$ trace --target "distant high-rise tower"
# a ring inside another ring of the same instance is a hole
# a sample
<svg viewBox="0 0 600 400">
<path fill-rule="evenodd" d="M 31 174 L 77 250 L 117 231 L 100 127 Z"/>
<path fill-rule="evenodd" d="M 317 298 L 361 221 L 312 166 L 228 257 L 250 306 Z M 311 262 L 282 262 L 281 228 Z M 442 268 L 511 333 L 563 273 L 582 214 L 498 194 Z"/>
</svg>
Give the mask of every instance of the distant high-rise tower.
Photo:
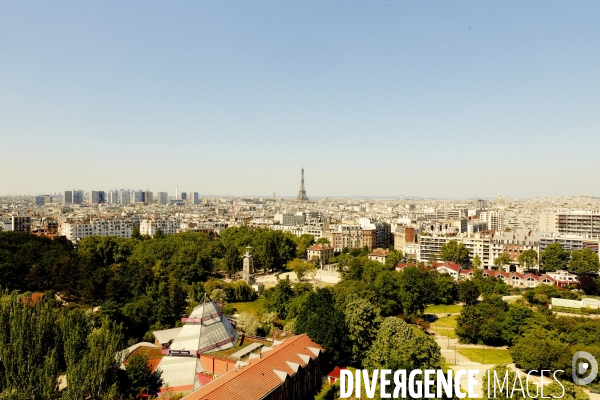
<svg viewBox="0 0 600 400">
<path fill-rule="evenodd" d="M 308 198 L 305 190 L 304 181 L 304 170 L 302 167 L 301 172 L 301 184 L 297 199 L 295 200 L 298 202 L 307 202 L 308 200 Z"/>
<path fill-rule="evenodd" d="M 72 190 L 70 191 L 64 191 L 63 196 L 63 202 L 65 205 L 68 204 L 72 204 L 73 202 L 73 192 Z"/>
</svg>

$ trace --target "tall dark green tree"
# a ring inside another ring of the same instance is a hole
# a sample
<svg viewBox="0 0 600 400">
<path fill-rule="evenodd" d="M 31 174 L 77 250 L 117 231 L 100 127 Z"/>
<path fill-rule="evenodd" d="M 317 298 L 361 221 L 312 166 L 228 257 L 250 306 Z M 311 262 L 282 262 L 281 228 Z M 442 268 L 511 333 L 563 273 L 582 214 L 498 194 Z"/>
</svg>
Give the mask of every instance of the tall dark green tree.
<svg viewBox="0 0 600 400">
<path fill-rule="evenodd" d="M 594 252 L 587 248 L 583 248 L 582 250 L 575 250 L 571 253 L 571 257 L 569 265 L 569 271 L 576 274 L 581 275 L 591 273 L 597 273 L 600 266 L 598 254 Z"/>
<path fill-rule="evenodd" d="M 347 340 L 348 334 L 348 329 L 345 320 L 344 312 L 336 307 L 332 291 L 330 288 L 317 288 L 315 292 L 310 292 L 306 300 L 305 306 L 298 315 L 297 320 L 297 333 L 306 333 L 313 340 L 323 346 L 330 355 L 330 359 L 333 363 L 338 364 L 343 362 L 349 357 Z"/>
<path fill-rule="evenodd" d="M 19 399 L 57 399 L 59 395 L 58 390 L 58 383 L 60 342 L 51 303 L 46 301 L 34 302 L 31 297 L 21 296 L 14 293 L 9 298 L 0 300 L 0 397 Z"/>
<path fill-rule="evenodd" d="M 567 264 L 569 257 L 569 252 L 565 251 L 559 243 L 551 243 L 540 255 L 540 261 L 542 266 L 544 270 L 549 271 L 556 271 L 562 269 L 566 269 Z"/>
</svg>

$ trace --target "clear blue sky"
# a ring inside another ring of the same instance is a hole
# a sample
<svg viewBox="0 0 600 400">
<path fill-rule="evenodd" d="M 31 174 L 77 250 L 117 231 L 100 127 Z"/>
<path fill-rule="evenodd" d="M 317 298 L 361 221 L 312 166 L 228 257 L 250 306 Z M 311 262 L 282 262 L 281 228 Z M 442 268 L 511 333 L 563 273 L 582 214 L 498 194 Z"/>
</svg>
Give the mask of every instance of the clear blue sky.
<svg viewBox="0 0 600 400">
<path fill-rule="evenodd" d="M 294 195 L 298 192 L 300 167 L 304 166 L 308 196 L 397 195 L 448 197 L 523 197 L 576 194 L 600 195 L 600 1 L 402 1 L 328 1 L 233 1 L 173 2 L 127 1 L 67 1 L 55 2 L 3 1 L 0 6 L 0 194 L 32 194 L 61 192 L 66 189 L 108 190 L 114 187 L 174 192 L 174 187 L 204 194 L 263 195 Z"/>
</svg>

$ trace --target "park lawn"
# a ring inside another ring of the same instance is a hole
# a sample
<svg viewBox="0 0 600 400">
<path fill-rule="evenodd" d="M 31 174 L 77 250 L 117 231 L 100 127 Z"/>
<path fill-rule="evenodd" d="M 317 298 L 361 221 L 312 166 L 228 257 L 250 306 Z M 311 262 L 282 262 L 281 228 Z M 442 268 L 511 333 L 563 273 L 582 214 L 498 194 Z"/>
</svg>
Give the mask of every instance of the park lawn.
<svg viewBox="0 0 600 400">
<path fill-rule="evenodd" d="M 460 313 L 462 310 L 463 306 L 457 305 L 429 305 L 425 310 L 426 315 L 427 314 L 432 314 L 453 313 Z"/>
<path fill-rule="evenodd" d="M 264 310 L 265 297 L 260 295 L 255 301 L 251 302 L 246 302 L 230 303 L 235 308 L 237 315 L 243 312 L 247 312 L 257 316 Z"/>
<path fill-rule="evenodd" d="M 453 328 L 435 328 L 435 327 L 430 329 L 430 332 L 434 332 L 437 336 L 445 336 L 451 339 L 456 339 L 459 337 L 458 336 Z"/>
<path fill-rule="evenodd" d="M 508 350 L 504 349 L 491 349 L 487 348 L 483 351 L 482 348 L 457 348 L 457 351 L 472 361 L 481 363 L 498 365 L 499 364 L 507 364 L 513 362 L 512 358 Z"/>
<path fill-rule="evenodd" d="M 430 324 L 430 325 L 432 329 L 437 328 L 450 328 L 455 329 L 457 326 L 456 317 L 458 317 L 455 315 L 451 316 L 441 317 L 434 322 Z"/>
</svg>

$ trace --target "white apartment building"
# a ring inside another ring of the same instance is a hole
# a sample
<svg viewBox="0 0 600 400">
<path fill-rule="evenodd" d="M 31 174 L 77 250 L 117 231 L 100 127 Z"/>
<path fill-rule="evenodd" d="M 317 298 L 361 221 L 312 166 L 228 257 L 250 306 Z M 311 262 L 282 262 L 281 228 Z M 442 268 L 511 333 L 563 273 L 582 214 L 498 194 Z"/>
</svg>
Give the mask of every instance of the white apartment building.
<svg viewBox="0 0 600 400">
<path fill-rule="evenodd" d="M 580 250 L 587 248 L 599 254 L 600 240 L 596 238 L 585 237 L 581 235 L 563 235 L 555 234 L 553 235 L 542 236 L 539 240 L 539 251 L 542 252 L 552 243 L 559 243 L 563 249 L 567 251 Z"/>
<path fill-rule="evenodd" d="M 284 225 L 280 225 L 274 224 L 267 227 L 271 230 L 278 230 L 284 232 L 289 232 L 294 235 L 298 236 L 302 236 L 304 234 L 308 234 L 314 236 L 315 241 L 320 238 L 324 237 L 324 233 L 327 228 L 328 230 L 328 224 L 322 225 L 306 225 L 300 226 Z"/>
<path fill-rule="evenodd" d="M 539 230 L 543 232 L 556 233 L 560 235 L 580 235 L 586 237 L 600 237 L 600 211 L 594 210 L 574 210 L 570 211 L 546 212 L 539 213 Z"/>
<path fill-rule="evenodd" d="M 122 220 L 91 220 L 93 221 L 71 222 L 63 222 L 59 227 L 59 234 L 66 237 L 69 240 L 73 242 L 83 239 L 89 236 L 114 236 L 124 238 L 130 238 L 133 231 L 133 222 Z"/>
<path fill-rule="evenodd" d="M 157 229 L 159 229 L 165 234 L 173 234 L 178 233 L 181 228 L 181 221 L 178 219 L 144 219 L 140 221 L 140 234 L 144 235 L 148 235 L 152 237 L 156 234 Z"/>
<path fill-rule="evenodd" d="M 306 219 L 306 215 L 301 212 L 294 213 L 286 212 L 281 213 L 277 213 L 274 217 L 274 221 L 277 221 L 280 225 L 291 226 L 295 226 L 304 225 Z"/>
<path fill-rule="evenodd" d="M 419 239 L 419 250 L 417 260 L 419 262 L 427 263 L 429 259 L 432 254 L 436 256 L 439 260 L 440 251 L 442 246 L 451 240 L 457 240 L 457 237 L 452 237 L 433 235 L 420 235 L 418 241 Z"/>
<path fill-rule="evenodd" d="M 487 222 L 489 229 L 497 231 L 502 231 L 504 228 L 504 216 L 502 212 L 494 211 L 486 211 L 480 213 L 480 220 L 483 222 Z"/>
</svg>

